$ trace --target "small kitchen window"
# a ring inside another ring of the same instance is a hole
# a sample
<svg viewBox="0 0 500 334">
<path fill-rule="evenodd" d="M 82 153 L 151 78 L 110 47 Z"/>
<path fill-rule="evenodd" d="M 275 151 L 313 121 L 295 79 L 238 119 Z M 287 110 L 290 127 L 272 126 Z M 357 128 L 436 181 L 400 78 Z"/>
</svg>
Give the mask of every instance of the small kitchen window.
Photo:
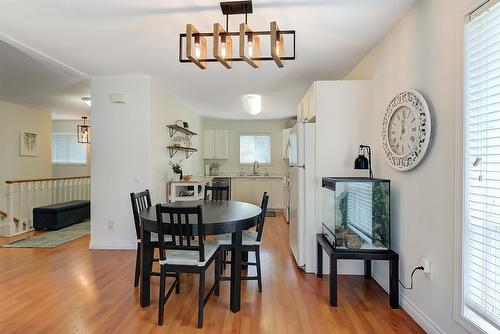
<svg viewBox="0 0 500 334">
<path fill-rule="evenodd" d="M 246 134 L 244 135 L 240 135 L 240 164 L 251 164 L 256 161 L 262 164 L 271 164 L 271 135 L 261 134 L 254 135 Z"/>
</svg>

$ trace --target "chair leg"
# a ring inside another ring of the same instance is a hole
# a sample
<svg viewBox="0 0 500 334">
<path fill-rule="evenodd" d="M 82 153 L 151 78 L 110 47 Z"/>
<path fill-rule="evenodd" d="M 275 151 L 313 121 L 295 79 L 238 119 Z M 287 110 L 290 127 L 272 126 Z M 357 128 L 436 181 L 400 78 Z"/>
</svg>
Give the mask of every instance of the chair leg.
<svg viewBox="0 0 500 334">
<path fill-rule="evenodd" d="M 215 266 L 214 270 L 215 274 L 215 288 L 214 292 L 215 296 L 219 296 L 220 290 L 220 271 L 221 265 L 222 253 L 219 253 L 216 258 L 215 262 Z"/>
<path fill-rule="evenodd" d="M 164 303 L 165 294 L 166 272 L 164 266 L 161 266 L 160 273 L 160 277 L 159 298 L 158 324 L 160 327 L 163 323 L 164 319 L 164 309 L 165 301 Z"/>
<path fill-rule="evenodd" d="M 136 254 L 136 261 L 134 279 L 134 287 L 137 287 L 139 283 L 140 269 L 140 247 L 138 247 Z"/>
<path fill-rule="evenodd" d="M 256 262 L 257 273 L 258 285 L 258 289 L 259 293 L 262 292 L 262 282 L 261 269 L 260 254 L 260 250 L 258 247 L 256 251 L 255 250 Z"/>
<path fill-rule="evenodd" d="M 202 271 L 199 276 L 199 290 L 198 311 L 198 328 L 202 328 L 203 322 L 203 310 L 204 304 L 203 306 L 204 300 L 204 293 L 205 277 L 205 273 L 206 272 Z"/>
<path fill-rule="evenodd" d="M 224 250 L 223 261 L 224 261 L 223 266 L 224 271 L 226 268 L 226 264 L 225 262 L 227 258 L 227 253 L 229 252 L 225 251 Z"/>
<path fill-rule="evenodd" d="M 180 292 L 180 275 L 177 271 L 176 275 L 176 279 L 177 281 L 175 289 L 176 294 L 179 294 Z"/>
</svg>

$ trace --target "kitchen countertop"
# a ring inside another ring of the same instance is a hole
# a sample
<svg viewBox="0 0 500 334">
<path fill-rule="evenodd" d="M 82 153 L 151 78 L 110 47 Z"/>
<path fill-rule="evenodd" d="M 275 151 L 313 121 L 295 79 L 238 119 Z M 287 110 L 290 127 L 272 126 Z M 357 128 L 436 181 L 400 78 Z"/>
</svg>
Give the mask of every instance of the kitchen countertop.
<svg viewBox="0 0 500 334">
<path fill-rule="evenodd" d="M 231 179 L 238 178 L 259 178 L 278 179 L 285 178 L 285 176 L 283 175 L 266 175 L 261 174 L 259 175 L 242 175 L 244 176 L 236 175 L 223 175 L 211 176 L 209 177 L 216 178 L 233 178 Z"/>
</svg>

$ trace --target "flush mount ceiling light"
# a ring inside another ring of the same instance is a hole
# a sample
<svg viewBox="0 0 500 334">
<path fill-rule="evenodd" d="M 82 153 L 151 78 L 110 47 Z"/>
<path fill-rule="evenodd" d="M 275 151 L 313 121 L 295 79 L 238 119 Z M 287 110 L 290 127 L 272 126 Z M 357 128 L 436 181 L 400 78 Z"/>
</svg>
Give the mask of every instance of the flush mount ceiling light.
<svg viewBox="0 0 500 334">
<path fill-rule="evenodd" d="M 213 32 L 200 32 L 191 24 L 186 24 L 186 33 L 181 33 L 179 41 L 179 61 L 183 63 L 192 62 L 200 68 L 205 69 L 208 62 L 220 62 L 226 69 L 231 69 L 233 61 L 244 61 L 255 68 L 259 67 L 261 61 L 274 61 L 280 69 L 285 66 L 283 60 L 295 60 L 295 30 L 280 30 L 276 21 L 270 22 L 270 29 L 266 31 L 254 31 L 248 26 L 247 15 L 253 13 L 252 0 L 249 1 L 229 1 L 220 3 L 222 14 L 226 16 L 226 24 L 225 29 L 218 23 L 213 24 Z M 229 15 L 244 15 L 246 22 L 239 24 L 239 31 L 229 31 Z M 207 45 L 213 45 L 213 58 L 207 58 Z M 289 41 L 291 55 L 285 55 L 285 38 Z M 264 45 L 266 39 L 269 43 L 269 49 L 260 47 Z M 238 56 L 234 57 L 233 46 L 237 47 Z M 233 44 L 233 38 L 239 42 Z"/>
<path fill-rule="evenodd" d="M 89 106 L 91 106 L 91 97 L 83 97 L 80 99 L 84 102 Z"/>
<path fill-rule="evenodd" d="M 256 94 L 248 94 L 243 96 L 243 102 L 245 109 L 246 112 L 252 115 L 256 115 L 260 113 L 262 111 L 262 107 L 261 96 Z"/>
</svg>

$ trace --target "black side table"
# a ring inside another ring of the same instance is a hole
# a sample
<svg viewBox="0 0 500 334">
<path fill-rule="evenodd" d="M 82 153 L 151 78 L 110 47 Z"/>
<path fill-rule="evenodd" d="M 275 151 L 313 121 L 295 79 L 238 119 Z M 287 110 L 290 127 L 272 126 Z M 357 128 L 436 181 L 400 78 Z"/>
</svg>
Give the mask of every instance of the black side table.
<svg viewBox="0 0 500 334">
<path fill-rule="evenodd" d="M 322 277 L 323 265 L 322 266 L 323 254 L 324 249 L 330 258 L 330 306 L 337 307 L 337 259 L 364 260 L 364 276 L 367 278 L 371 278 L 371 260 L 386 260 L 390 262 L 389 268 L 390 282 L 390 306 L 394 309 L 399 308 L 399 256 L 396 252 L 389 250 L 386 252 L 365 251 L 361 252 L 357 251 L 341 249 L 334 249 L 324 236 L 321 234 L 317 234 L 317 277 Z"/>
</svg>

